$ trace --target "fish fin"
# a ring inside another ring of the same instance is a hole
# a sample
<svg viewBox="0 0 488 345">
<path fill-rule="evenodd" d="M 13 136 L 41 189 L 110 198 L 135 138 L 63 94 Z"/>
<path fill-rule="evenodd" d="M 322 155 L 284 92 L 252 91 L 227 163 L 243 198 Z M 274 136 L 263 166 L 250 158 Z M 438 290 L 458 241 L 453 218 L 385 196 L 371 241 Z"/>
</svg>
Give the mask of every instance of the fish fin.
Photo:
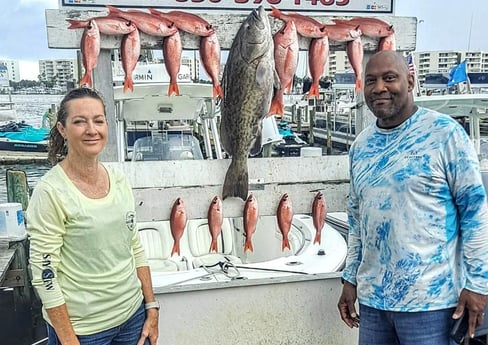
<svg viewBox="0 0 488 345">
<path fill-rule="evenodd" d="M 221 85 L 218 84 L 213 86 L 213 98 L 216 99 L 218 98 L 223 99 L 224 97 L 223 93 L 223 89 L 222 89 Z"/>
<path fill-rule="evenodd" d="M 273 6 L 271 6 L 271 13 L 269 13 L 269 16 L 276 18 L 280 18 L 282 15 L 281 11 L 277 8 Z"/>
<path fill-rule="evenodd" d="M 317 231 L 316 234 L 315 238 L 313 243 L 315 244 L 316 243 L 320 244 L 321 242 L 321 231 Z"/>
<path fill-rule="evenodd" d="M 180 254 L 180 247 L 179 242 L 174 242 L 173 248 L 172 249 L 170 257 L 171 256 L 173 256 L 176 252 L 179 256 Z"/>
<path fill-rule="evenodd" d="M 254 141 L 250 150 L 250 156 L 254 156 L 258 155 L 261 151 L 262 147 L 262 134 L 259 130 L 259 132 Z"/>
<path fill-rule="evenodd" d="M 87 24 L 87 22 L 86 21 L 82 21 L 70 19 L 65 19 L 70 23 L 70 27 L 69 25 L 68 29 L 73 29 L 84 28 Z"/>
<path fill-rule="evenodd" d="M 79 84 L 80 86 L 81 87 L 85 85 L 86 85 L 91 88 L 93 86 L 91 74 L 91 71 L 86 71 L 85 74 L 82 79 L 81 79 Z"/>
<path fill-rule="evenodd" d="M 109 11 L 109 16 L 110 14 L 114 15 L 112 14 L 117 14 L 122 12 L 121 10 L 113 6 L 107 5 L 106 6 L 106 7 Z"/>
<path fill-rule="evenodd" d="M 252 252 L 253 252 L 253 246 L 251 240 L 246 239 L 244 248 L 244 252 L 246 252 L 248 250 Z"/>
<path fill-rule="evenodd" d="M 312 84 L 308 93 L 307 98 L 308 99 L 314 96 L 318 99 L 319 97 L 319 93 L 318 84 Z"/>
<path fill-rule="evenodd" d="M 362 90 L 362 80 L 360 78 L 356 78 L 355 89 L 356 92 L 361 92 Z"/>
<path fill-rule="evenodd" d="M 168 89 L 168 96 L 172 96 L 170 95 L 175 94 L 177 96 L 179 96 L 179 88 L 177 83 L 175 82 L 170 82 Z"/>
<path fill-rule="evenodd" d="M 231 163 L 226 174 L 224 182 L 222 195 L 222 199 L 229 197 L 240 197 L 244 202 L 247 198 L 248 190 L 248 181 L 247 160 L 242 164 L 238 164 L 236 160 L 233 158 Z"/>
<path fill-rule="evenodd" d="M 218 252 L 217 243 L 217 241 L 216 240 L 212 240 L 211 244 L 210 245 L 209 253 L 215 252 L 216 253 Z"/>
<path fill-rule="evenodd" d="M 282 243 L 282 251 L 284 251 L 287 247 L 290 251 L 291 249 L 290 244 L 288 238 L 286 237 L 284 237 Z"/>
<path fill-rule="evenodd" d="M 133 81 L 131 77 L 130 76 L 126 76 L 124 81 L 124 85 L 123 92 L 126 92 L 128 90 L 134 91 Z"/>
<path fill-rule="evenodd" d="M 272 101 L 270 107 L 267 117 L 274 115 L 284 115 L 284 107 L 282 93 L 283 92 L 279 91 L 277 92 L 276 92 L 275 96 Z M 280 95 L 282 96 L 280 98 L 279 94 Z"/>
</svg>

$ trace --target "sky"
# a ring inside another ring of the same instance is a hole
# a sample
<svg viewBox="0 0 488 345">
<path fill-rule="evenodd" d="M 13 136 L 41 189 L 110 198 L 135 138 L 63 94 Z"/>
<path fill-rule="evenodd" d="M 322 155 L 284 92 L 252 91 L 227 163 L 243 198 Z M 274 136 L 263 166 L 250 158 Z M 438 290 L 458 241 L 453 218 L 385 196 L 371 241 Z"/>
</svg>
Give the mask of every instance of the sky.
<svg viewBox="0 0 488 345">
<path fill-rule="evenodd" d="M 405 17 L 416 17 L 418 21 L 416 51 L 445 50 L 463 50 L 488 51 L 488 41 L 484 35 L 486 31 L 483 24 L 483 19 L 488 10 L 488 1 L 477 0 L 394 0 L 395 15 Z M 9 6 L 2 6 L 0 17 L 0 59 L 8 59 L 19 60 L 20 75 L 22 79 L 37 80 L 38 73 L 38 59 L 76 58 L 76 51 L 71 49 L 51 49 L 47 47 L 47 41 L 45 17 L 45 9 L 58 9 L 58 0 L 18 0 L 9 1 Z"/>
</svg>

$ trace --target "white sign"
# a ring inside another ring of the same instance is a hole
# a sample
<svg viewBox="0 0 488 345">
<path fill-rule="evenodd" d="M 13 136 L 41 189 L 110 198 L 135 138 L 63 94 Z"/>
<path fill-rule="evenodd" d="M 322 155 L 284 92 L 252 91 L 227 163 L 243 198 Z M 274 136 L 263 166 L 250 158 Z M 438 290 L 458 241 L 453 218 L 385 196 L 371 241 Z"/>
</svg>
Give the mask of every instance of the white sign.
<svg viewBox="0 0 488 345">
<path fill-rule="evenodd" d="M 248 11 L 256 8 L 261 5 L 268 9 L 272 6 L 278 7 L 281 11 L 305 12 L 342 13 L 370 13 L 389 14 L 393 13 L 393 0 L 145 0 L 142 5 L 136 0 L 60 0 L 60 8 L 75 7 L 104 7 L 107 5 L 123 8 L 138 8 L 142 9 L 151 8 L 167 9 L 200 12 L 211 10 L 224 11 Z"/>
<path fill-rule="evenodd" d="M 132 77 L 134 84 L 143 83 L 166 83 L 170 81 L 170 78 L 163 64 L 142 64 L 138 63 L 135 69 L 132 74 Z M 180 65 L 180 71 L 177 76 L 177 83 L 187 83 L 192 82 L 191 78 L 190 69 L 187 65 Z M 125 76 L 123 71 L 120 66 L 120 68 L 115 69 L 113 79 L 115 83 L 123 83 Z"/>
</svg>

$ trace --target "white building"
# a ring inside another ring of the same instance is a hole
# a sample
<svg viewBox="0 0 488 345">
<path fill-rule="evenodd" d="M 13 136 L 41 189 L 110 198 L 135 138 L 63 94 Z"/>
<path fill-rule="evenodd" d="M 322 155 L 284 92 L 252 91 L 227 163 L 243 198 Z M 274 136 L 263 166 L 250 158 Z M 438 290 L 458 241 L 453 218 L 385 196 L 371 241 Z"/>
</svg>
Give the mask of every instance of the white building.
<svg viewBox="0 0 488 345">
<path fill-rule="evenodd" d="M 18 60 L 14 60 L 4 59 L 5 60 L 0 60 L 0 65 L 4 66 L 7 68 L 8 74 L 8 79 L 9 81 L 18 82 L 20 81 L 20 75 L 19 62 Z"/>
<path fill-rule="evenodd" d="M 39 60 L 39 75 L 41 81 L 50 82 L 54 82 L 54 85 L 64 89 L 66 89 L 67 82 L 76 82 L 78 78 L 78 67 L 76 59 L 57 59 L 53 60 Z"/>
</svg>

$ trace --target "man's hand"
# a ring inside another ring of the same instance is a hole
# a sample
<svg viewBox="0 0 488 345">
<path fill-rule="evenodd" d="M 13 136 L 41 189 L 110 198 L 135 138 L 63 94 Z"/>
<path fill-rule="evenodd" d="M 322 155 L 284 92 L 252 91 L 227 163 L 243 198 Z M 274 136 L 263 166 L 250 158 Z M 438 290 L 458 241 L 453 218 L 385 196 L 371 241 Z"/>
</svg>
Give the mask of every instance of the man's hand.
<svg viewBox="0 0 488 345">
<path fill-rule="evenodd" d="M 464 312 L 469 312 L 468 333 L 470 338 L 473 338 L 475 334 L 475 328 L 480 325 L 484 323 L 485 310 L 487 302 L 487 296 L 476 293 L 466 289 L 463 289 L 460 295 L 457 307 L 453 315 L 453 319 L 458 319 L 462 316 Z"/>
<path fill-rule="evenodd" d="M 351 328 L 355 327 L 359 327 L 359 316 L 355 308 L 355 304 L 357 297 L 356 286 L 345 280 L 341 296 L 338 303 L 338 307 L 340 314 L 341 318 L 347 326 Z"/>
</svg>

